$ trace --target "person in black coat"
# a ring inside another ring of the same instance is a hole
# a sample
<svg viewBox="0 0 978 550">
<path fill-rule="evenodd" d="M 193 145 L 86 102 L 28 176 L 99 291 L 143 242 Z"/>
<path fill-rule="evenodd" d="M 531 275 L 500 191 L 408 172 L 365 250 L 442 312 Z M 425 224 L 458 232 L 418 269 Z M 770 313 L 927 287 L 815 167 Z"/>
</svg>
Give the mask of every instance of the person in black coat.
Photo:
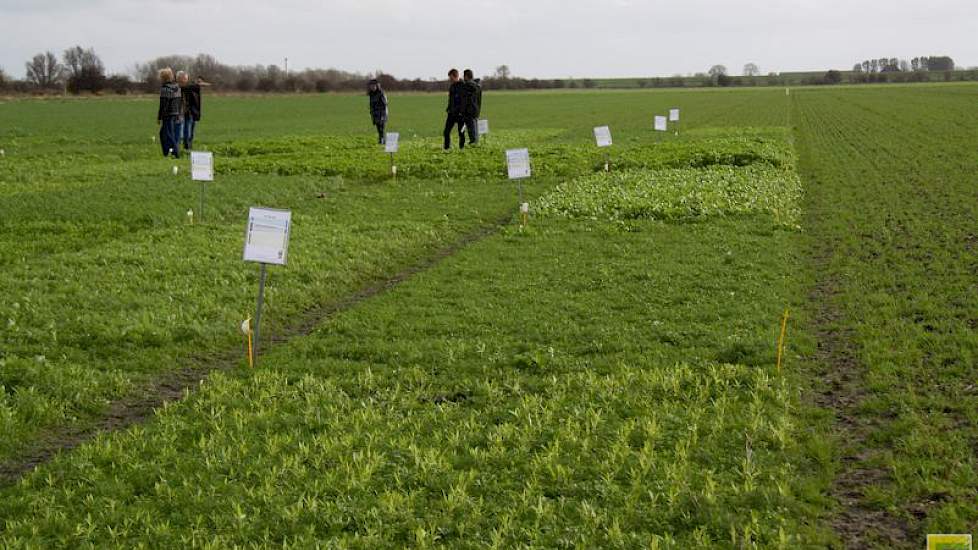
<svg viewBox="0 0 978 550">
<path fill-rule="evenodd" d="M 174 80 L 174 74 L 172 69 L 166 68 L 159 71 L 159 77 L 162 83 L 160 91 L 160 97 L 157 120 L 160 127 L 160 140 L 163 156 L 171 155 L 175 158 L 179 158 L 179 130 L 183 107 L 183 101 L 180 87 Z"/>
<path fill-rule="evenodd" d="M 470 69 L 466 69 L 463 73 L 463 114 L 465 131 L 469 137 L 469 141 L 473 144 L 478 144 L 479 137 L 477 124 L 481 109 L 481 87 L 478 81 L 474 79 L 474 72 Z M 464 142 L 464 135 L 460 127 L 459 135 L 460 140 Z"/>
<path fill-rule="evenodd" d="M 448 74 L 450 81 L 448 108 L 446 109 L 447 115 L 444 131 L 444 149 L 448 151 L 451 147 L 451 134 L 453 129 L 457 126 L 459 132 L 460 148 L 464 150 L 465 142 L 465 138 L 463 132 L 466 120 L 465 115 L 466 109 L 465 104 L 467 92 L 465 90 L 465 84 L 460 80 L 458 69 L 451 69 Z"/>
<path fill-rule="evenodd" d="M 180 70 L 177 74 L 177 82 L 180 87 L 183 99 L 182 122 L 178 136 L 182 141 L 184 149 L 188 151 L 192 149 L 197 125 L 201 119 L 202 107 L 201 87 L 210 85 L 201 77 L 197 77 L 196 82 L 190 85 L 188 73 Z"/>
<path fill-rule="evenodd" d="M 373 123 L 377 130 L 378 134 L 378 143 L 385 144 L 385 129 L 388 118 L 388 100 L 378 81 L 373 78 L 368 84 L 369 107 Z"/>
</svg>

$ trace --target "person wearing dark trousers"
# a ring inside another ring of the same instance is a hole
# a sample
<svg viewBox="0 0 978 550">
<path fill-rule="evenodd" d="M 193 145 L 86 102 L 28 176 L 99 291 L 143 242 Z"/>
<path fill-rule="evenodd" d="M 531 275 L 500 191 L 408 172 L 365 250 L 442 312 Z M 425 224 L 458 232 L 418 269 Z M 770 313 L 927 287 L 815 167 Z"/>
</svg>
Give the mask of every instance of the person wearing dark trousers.
<svg viewBox="0 0 978 550">
<path fill-rule="evenodd" d="M 389 114 L 387 98 L 377 79 L 371 79 L 368 84 L 369 105 L 372 121 L 378 132 L 378 144 L 384 144 L 386 140 L 385 129 Z"/>
<path fill-rule="evenodd" d="M 469 140 L 473 145 L 478 143 L 479 139 L 477 123 L 480 111 L 481 99 L 481 87 L 474 79 L 474 72 L 470 69 L 466 69 L 463 73 L 463 112 L 465 132 L 468 134 Z M 464 139 L 461 129 L 460 130 L 460 140 Z"/>
<path fill-rule="evenodd" d="M 189 84 L 189 74 L 180 70 L 177 74 L 177 83 L 179 84 L 183 100 L 182 123 L 177 138 L 181 138 L 185 152 L 192 149 L 197 124 L 200 120 L 202 103 L 201 86 L 210 86 L 201 77 L 197 78 L 194 84 Z"/>
<path fill-rule="evenodd" d="M 459 73 L 457 69 L 451 69 L 448 74 L 450 81 L 448 108 L 446 109 L 447 115 L 444 131 L 444 148 L 447 152 L 451 147 L 451 133 L 456 126 L 458 127 L 460 143 L 460 149 L 464 149 L 465 143 L 465 139 L 462 133 L 465 125 L 464 106 L 465 97 L 464 84 L 459 77 Z"/>
<path fill-rule="evenodd" d="M 180 87 L 174 80 L 173 70 L 168 67 L 159 72 L 159 77 L 162 82 L 157 120 L 160 127 L 160 140 L 163 156 L 171 155 L 175 158 L 179 158 L 179 138 L 178 134 L 183 106 L 182 96 Z"/>
</svg>

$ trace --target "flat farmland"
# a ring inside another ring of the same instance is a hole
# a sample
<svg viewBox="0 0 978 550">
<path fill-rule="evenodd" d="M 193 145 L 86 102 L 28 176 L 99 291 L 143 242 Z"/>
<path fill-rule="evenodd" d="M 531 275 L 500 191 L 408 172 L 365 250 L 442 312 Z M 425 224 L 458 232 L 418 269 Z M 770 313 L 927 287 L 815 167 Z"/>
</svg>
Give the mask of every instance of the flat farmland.
<svg viewBox="0 0 978 550">
<path fill-rule="evenodd" d="M 478 147 L 442 152 L 443 96 L 392 94 L 390 130 L 402 133 L 396 181 L 389 174 L 389 158 L 373 143 L 365 96 L 206 97 L 196 145 L 215 154 L 216 181 L 207 185 L 202 220 L 199 184 L 190 181 L 188 161 L 159 158 L 153 100 L 6 101 L 0 110 L 0 435 L 0 540 L 6 546 L 116 547 L 268 545 L 354 547 L 763 547 L 919 547 L 928 532 L 975 532 L 978 524 L 978 408 L 975 404 L 976 227 L 974 85 L 844 89 L 486 93 L 484 113 L 493 130 Z M 248 206 L 290 208 L 294 223 L 288 266 L 270 268 L 261 363 L 249 369 L 238 325 L 253 313 L 259 269 L 240 260 Z M 516 184 L 506 179 L 505 150 L 529 148 L 534 176 L 522 184 L 530 222 L 520 227 Z M 680 107 L 682 125 L 656 134 L 651 119 Z M 609 124 L 615 141 L 607 156 L 595 146 L 591 128 Z M 781 320 L 791 310 L 782 364 L 778 365 Z"/>
</svg>

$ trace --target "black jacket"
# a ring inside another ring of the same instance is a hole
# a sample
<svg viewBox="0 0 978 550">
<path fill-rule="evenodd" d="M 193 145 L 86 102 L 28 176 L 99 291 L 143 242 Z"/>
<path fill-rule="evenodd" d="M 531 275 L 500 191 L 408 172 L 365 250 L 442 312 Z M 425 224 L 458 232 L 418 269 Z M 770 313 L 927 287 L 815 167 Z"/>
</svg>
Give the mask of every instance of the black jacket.
<svg viewBox="0 0 978 550">
<path fill-rule="evenodd" d="M 174 82 L 167 82 L 162 85 L 160 92 L 160 101 L 158 113 L 158 120 L 161 121 L 167 117 L 178 117 L 182 115 L 183 109 L 182 96 L 180 87 Z"/>
<path fill-rule="evenodd" d="M 472 80 L 462 82 L 461 101 L 462 105 L 461 110 L 461 114 L 464 118 L 471 119 L 477 118 L 480 110 L 479 103 L 480 87 Z"/>
<path fill-rule="evenodd" d="M 180 89 L 183 97 L 183 112 L 184 116 L 189 116 L 195 121 L 200 121 L 201 117 L 201 108 L 202 104 L 201 87 L 197 84 L 190 84 Z"/>
<path fill-rule="evenodd" d="M 388 101 L 385 94 L 382 89 L 378 87 L 377 90 L 368 92 L 369 96 L 369 108 L 374 125 L 386 123 L 388 118 Z"/>
<path fill-rule="evenodd" d="M 475 118 L 479 118 L 481 116 L 482 98 L 482 92 L 483 92 L 480 80 L 473 80 L 476 87 L 475 102 L 475 106 L 476 110 L 475 114 Z"/>
<path fill-rule="evenodd" d="M 464 116 L 466 110 L 465 105 L 465 99 L 468 94 L 465 90 L 466 85 L 463 81 L 459 81 L 451 84 L 449 91 L 449 102 L 446 110 L 449 114 L 457 116 Z"/>
</svg>

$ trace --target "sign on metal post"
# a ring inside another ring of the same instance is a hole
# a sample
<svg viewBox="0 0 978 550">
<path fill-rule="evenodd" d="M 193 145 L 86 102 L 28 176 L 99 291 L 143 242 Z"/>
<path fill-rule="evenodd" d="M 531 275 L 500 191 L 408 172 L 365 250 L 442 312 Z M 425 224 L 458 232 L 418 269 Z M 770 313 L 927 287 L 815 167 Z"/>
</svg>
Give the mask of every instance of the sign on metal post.
<svg viewBox="0 0 978 550">
<path fill-rule="evenodd" d="M 666 116 L 656 116 L 654 126 L 655 131 L 659 131 L 664 132 L 668 131 L 668 122 Z"/>
<path fill-rule="evenodd" d="M 523 179 L 531 177 L 531 171 L 530 158 L 528 149 L 525 148 L 521 149 L 506 150 L 508 174 L 509 179 Z"/>
<path fill-rule="evenodd" d="M 670 110 L 669 115 L 669 121 L 672 122 L 679 122 L 680 120 L 680 109 L 676 108 Z"/>
<path fill-rule="evenodd" d="M 206 182 L 210 181 L 214 181 L 214 173 L 213 154 L 210 152 L 199 152 L 193 151 L 190 153 L 191 161 L 191 171 L 192 181 L 200 181 L 200 201 L 198 213 L 198 217 L 199 221 L 203 222 L 203 216 L 205 197 L 205 192 Z"/>
<path fill-rule="evenodd" d="M 264 299 L 264 292 L 268 265 L 286 265 L 291 225 L 291 211 L 254 207 L 249 210 L 249 218 L 246 232 L 243 261 L 260 263 L 259 286 L 255 320 L 254 337 L 251 351 L 255 365 L 257 364 L 260 341 L 260 325 Z"/>
<path fill-rule="evenodd" d="M 490 129 L 489 128 L 489 121 L 486 119 L 479 119 L 477 125 L 477 130 L 479 135 L 481 136 L 489 134 Z"/>
<path fill-rule="evenodd" d="M 594 127 L 594 134 L 596 141 L 598 147 L 608 147 L 612 146 L 612 138 L 610 128 L 607 126 L 603 126 L 599 127 Z"/>
<path fill-rule="evenodd" d="M 387 133 L 385 139 L 385 152 L 390 154 L 397 153 L 399 148 L 399 133 Z"/>
<path fill-rule="evenodd" d="M 209 152 L 200 152 L 194 151 L 190 153 L 191 159 L 191 173 L 193 181 L 214 181 L 214 168 L 213 153 Z"/>
</svg>

